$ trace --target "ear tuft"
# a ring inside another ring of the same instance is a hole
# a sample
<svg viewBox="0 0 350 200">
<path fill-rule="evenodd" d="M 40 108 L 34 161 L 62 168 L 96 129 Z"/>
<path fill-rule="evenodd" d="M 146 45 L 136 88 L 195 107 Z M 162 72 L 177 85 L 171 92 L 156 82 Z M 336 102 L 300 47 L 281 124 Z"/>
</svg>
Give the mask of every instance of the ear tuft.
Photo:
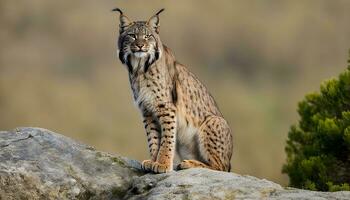
<svg viewBox="0 0 350 200">
<path fill-rule="evenodd" d="M 112 12 L 118 11 L 122 16 L 123 14 L 123 12 L 118 8 L 114 8 L 113 10 L 112 8 Z"/>
<path fill-rule="evenodd" d="M 158 15 L 165 10 L 163 7 L 162 9 L 158 11 L 155 15 Z"/>
<path fill-rule="evenodd" d="M 111 11 L 113 12 L 118 11 L 120 14 L 120 26 L 119 24 L 120 29 L 120 33 L 121 33 L 127 29 L 125 28 L 128 28 L 132 23 L 130 19 L 125 15 L 124 14 L 121 10 L 122 9 L 116 8 L 115 8 Z"/>
<path fill-rule="evenodd" d="M 162 13 L 165 9 L 163 8 L 160 10 L 147 21 L 147 24 L 157 33 L 159 33 L 159 14 Z"/>
</svg>

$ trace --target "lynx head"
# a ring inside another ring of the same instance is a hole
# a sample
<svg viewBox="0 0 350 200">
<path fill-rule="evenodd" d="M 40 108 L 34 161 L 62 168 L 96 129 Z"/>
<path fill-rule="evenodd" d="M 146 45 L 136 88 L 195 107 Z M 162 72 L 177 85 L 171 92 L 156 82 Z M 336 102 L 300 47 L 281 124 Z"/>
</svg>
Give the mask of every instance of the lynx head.
<svg viewBox="0 0 350 200">
<path fill-rule="evenodd" d="M 147 67 L 159 59 L 162 53 L 162 45 L 159 36 L 159 15 L 164 9 L 160 10 L 147 21 L 131 21 L 118 7 L 112 10 L 120 12 L 119 37 L 118 42 L 119 58 L 123 64 L 127 64 L 129 71 L 132 70 L 131 61 L 133 59 L 142 59 Z"/>
</svg>

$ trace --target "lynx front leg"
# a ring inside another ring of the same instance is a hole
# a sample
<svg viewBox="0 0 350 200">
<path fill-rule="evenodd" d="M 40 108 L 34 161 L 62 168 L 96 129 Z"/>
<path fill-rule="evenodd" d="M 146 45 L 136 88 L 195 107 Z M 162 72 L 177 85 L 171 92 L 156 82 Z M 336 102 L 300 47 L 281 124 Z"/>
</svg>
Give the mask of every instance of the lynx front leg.
<svg viewBox="0 0 350 200">
<path fill-rule="evenodd" d="M 176 109 L 174 105 L 170 103 L 165 104 L 159 104 L 156 112 L 156 116 L 158 119 L 161 129 L 161 137 L 159 149 L 157 159 L 152 165 L 152 171 L 156 173 L 163 173 L 168 172 L 173 170 L 173 162 L 175 150 L 176 136 Z"/>
<path fill-rule="evenodd" d="M 155 119 L 150 115 L 151 116 L 148 116 L 144 117 L 144 123 L 147 136 L 149 150 L 151 158 L 152 161 L 156 161 L 159 148 L 160 134 L 160 128 Z"/>
<path fill-rule="evenodd" d="M 155 162 L 157 158 L 159 148 L 160 138 L 160 128 L 156 120 L 151 114 L 145 111 L 144 110 L 143 115 L 144 120 L 143 121 L 145 129 L 147 136 L 148 144 L 150 155 L 150 160 L 144 160 L 142 163 L 142 168 L 146 171 L 151 171 L 153 162 Z"/>
</svg>

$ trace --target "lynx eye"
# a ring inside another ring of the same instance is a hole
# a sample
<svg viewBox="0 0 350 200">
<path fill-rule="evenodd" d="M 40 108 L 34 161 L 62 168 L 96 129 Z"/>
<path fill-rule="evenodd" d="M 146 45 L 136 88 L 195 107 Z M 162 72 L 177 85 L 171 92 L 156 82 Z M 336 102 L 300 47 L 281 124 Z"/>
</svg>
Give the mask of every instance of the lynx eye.
<svg viewBox="0 0 350 200">
<path fill-rule="evenodd" d="M 149 34 L 146 34 L 148 35 L 145 35 L 146 40 L 147 39 L 151 37 L 153 35 Z"/>
<path fill-rule="evenodd" d="M 136 39 L 136 35 L 134 34 L 128 34 L 128 36 L 134 39 Z"/>
</svg>

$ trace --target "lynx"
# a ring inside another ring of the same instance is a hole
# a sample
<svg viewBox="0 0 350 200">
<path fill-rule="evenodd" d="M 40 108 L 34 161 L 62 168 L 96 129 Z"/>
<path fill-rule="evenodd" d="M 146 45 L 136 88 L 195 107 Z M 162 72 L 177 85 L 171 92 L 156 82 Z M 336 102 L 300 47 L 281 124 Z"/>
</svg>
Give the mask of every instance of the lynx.
<svg viewBox="0 0 350 200">
<path fill-rule="evenodd" d="M 147 21 L 132 21 L 117 7 L 114 11 L 118 11 L 120 15 L 118 46 L 119 59 L 127 68 L 134 100 L 142 115 L 149 147 L 150 159 L 142 161 L 142 168 L 146 171 L 157 173 L 165 173 L 171 171 L 176 167 L 180 169 L 185 169 L 198 167 L 230 172 L 230 161 L 233 149 L 232 136 L 230 128 L 220 112 L 216 103 L 206 88 L 194 74 L 176 60 L 170 49 L 161 42 L 159 34 L 159 15 L 164 9 L 160 10 Z"/>
</svg>

